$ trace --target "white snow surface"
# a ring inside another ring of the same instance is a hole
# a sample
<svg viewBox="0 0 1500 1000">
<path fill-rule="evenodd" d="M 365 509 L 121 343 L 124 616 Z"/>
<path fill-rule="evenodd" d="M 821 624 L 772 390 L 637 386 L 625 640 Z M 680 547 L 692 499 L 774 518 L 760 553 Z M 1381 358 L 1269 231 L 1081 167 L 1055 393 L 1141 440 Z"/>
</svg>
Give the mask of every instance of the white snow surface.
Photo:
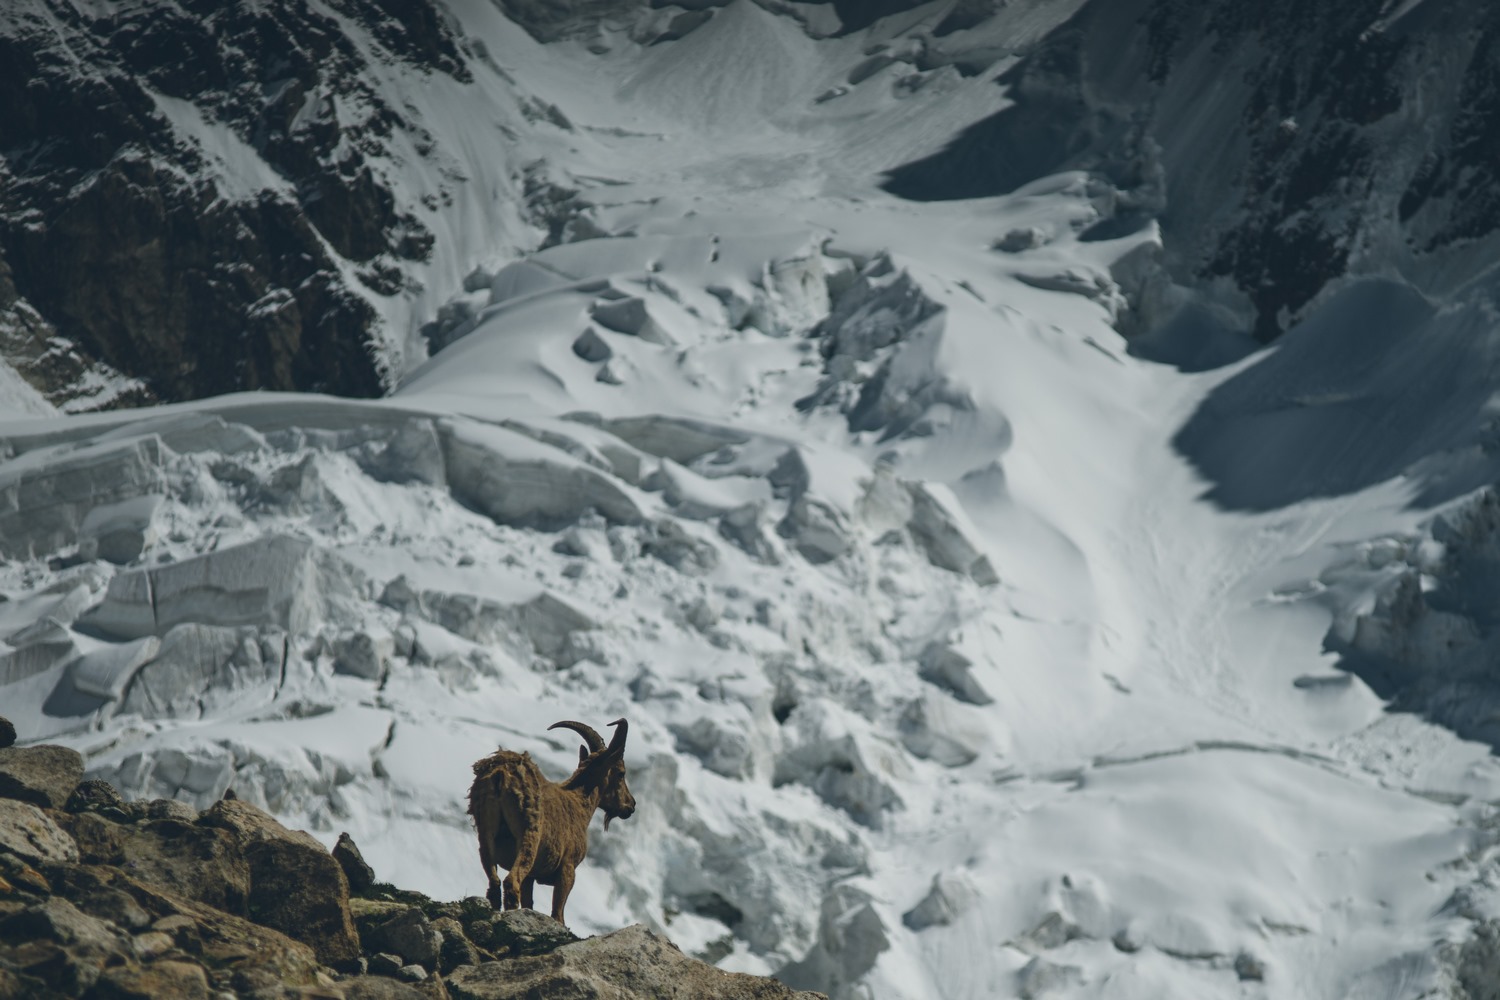
<svg viewBox="0 0 1500 1000">
<path fill-rule="evenodd" d="M 130 794 L 209 803 L 229 788 L 329 842 L 348 830 L 382 879 L 448 898 L 485 892 L 465 800 L 472 762 L 499 745 L 530 752 L 556 777 L 574 760 L 576 738 L 545 729 L 554 720 L 631 720 L 627 757 L 638 813 L 593 837 L 567 912 L 580 934 L 643 921 L 729 968 L 775 974 L 840 998 L 1395 998 L 1454 995 L 1454 950 L 1500 909 L 1493 829 L 1500 774 L 1487 748 L 1385 707 L 1322 646 L 1339 610 L 1314 598 L 1336 577 L 1348 616 L 1373 606 L 1378 579 L 1334 571 L 1428 530 L 1408 477 L 1252 514 L 1219 509 L 1171 439 L 1211 391 L 1261 358 L 1197 375 L 1133 358 L 1113 325 L 1125 303 L 1110 265 L 1158 234 L 1090 244 L 1074 239 L 1099 213 L 1087 177 L 1063 174 L 999 199 L 912 205 L 879 192 L 878 171 L 931 150 L 1002 99 L 992 81 L 895 63 L 824 101 L 890 27 L 823 41 L 752 2 L 731 3 L 682 40 L 645 47 L 616 36 L 603 56 L 570 41 L 541 47 L 486 3 L 453 3 L 464 30 L 577 126 L 564 143 L 538 125 L 518 147 L 586 179 L 596 234 L 511 261 L 492 259 L 502 205 L 458 202 L 437 235 L 440 266 L 469 281 L 470 328 L 378 402 L 256 393 L 138 412 L 0 419 L 0 707 L 27 739 L 66 742 Z M 475 84 L 444 112 L 477 135 L 492 127 L 491 84 Z M 1007 233 L 1033 229 L 1039 245 L 1011 254 L 991 249 Z M 489 154 L 479 138 L 453 160 Z"/>
</svg>

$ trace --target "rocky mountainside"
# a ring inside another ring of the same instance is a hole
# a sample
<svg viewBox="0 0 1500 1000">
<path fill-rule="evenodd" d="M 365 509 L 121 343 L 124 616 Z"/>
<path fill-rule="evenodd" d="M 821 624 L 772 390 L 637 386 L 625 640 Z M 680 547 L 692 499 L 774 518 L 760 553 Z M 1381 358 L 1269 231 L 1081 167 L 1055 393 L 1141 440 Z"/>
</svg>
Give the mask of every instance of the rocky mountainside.
<svg viewBox="0 0 1500 1000">
<path fill-rule="evenodd" d="M 516 109 L 516 90 L 486 51 L 465 45 L 447 8 L 427 3 L 342 2 L 326 5 L 280 2 L 246 7 L 165 0 L 125 5 L 26 0 L 0 15 L 0 353 L 50 401 L 70 411 L 193 398 L 240 389 L 313 390 L 356 396 L 379 395 L 401 367 L 429 283 L 449 294 L 459 285 L 455 253 L 468 265 L 502 246 L 534 241 L 518 179 L 524 164 L 510 163 L 504 147 L 526 120 Z M 460 141 L 429 106 L 470 91 L 487 101 L 495 123 L 486 135 Z M 475 188 L 485 189 L 473 245 L 432 219 L 443 212 L 465 213 Z M 482 156 L 463 163 L 448 150 L 458 144 Z"/>
<path fill-rule="evenodd" d="M 316 7 L 279 2 L 231 12 L 179 0 L 117 6 L 26 0 L 1 14 L 0 145 L 0 353 L 52 402 L 76 410 L 200 397 L 238 389 L 293 389 L 376 396 L 426 354 L 417 334 L 475 265 L 561 237 L 560 204 L 575 196 L 563 155 L 543 170 L 514 147 L 517 134 L 574 127 L 505 70 L 505 57 L 465 33 L 468 4 L 347 0 Z M 1358 0 L 1258 9 L 1227 3 L 963 0 L 935 13 L 908 0 L 866 4 L 757 1 L 814 37 L 841 37 L 883 23 L 913 22 L 901 45 L 872 41 L 867 58 L 825 100 L 892 66 L 910 83 L 949 66 L 966 75 L 999 73 L 987 114 L 940 150 L 893 169 L 888 189 L 916 200 L 999 195 L 1061 169 L 1089 170 L 1102 216 L 1089 238 L 1100 240 L 1159 222 L 1164 256 L 1125 285 L 1137 309 L 1121 323 L 1154 339 L 1138 348 L 1194 367 L 1218 363 L 1288 329 L 1348 275 L 1397 274 L 1425 296 L 1449 297 L 1479 277 L 1500 223 L 1493 150 L 1500 95 L 1493 55 L 1500 26 L 1492 6 L 1460 0 Z M 668 44 L 706 26 L 727 4 L 505 3 L 502 11 L 541 41 L 576 40 L 602 55 L 622 43 Z M 498 129 L 477 145 L 437 109 L 458 102 L 488 106 Z M 1179 343 L 1179 329 L 1208 322 L 1224 335 Z"/>
<path fill-rule="evenodd" d="M 479 897 L 446 904 L 377 881 L 351 840 L 343 837 L 332 851 L 232 795 L 201 812 L 175 800 L 125 802 L 109 783 L 83 779 L 83 758 L 67 747 L 0 747 L 0 999 L 49 1000 L 62 997 L 167 1000 L 237 997 L 246 1000 L 518 1000 L 523 997 L 608 996 L 624 1000 L 721 998 L 725 1000 L 816 1000 L 818 994 L 795 992 L 775 980 L 725 972 L 684 955 L 667 940 L 638 925 L 584 941 L 532 909 L 498 913 Z"/>
</svg>

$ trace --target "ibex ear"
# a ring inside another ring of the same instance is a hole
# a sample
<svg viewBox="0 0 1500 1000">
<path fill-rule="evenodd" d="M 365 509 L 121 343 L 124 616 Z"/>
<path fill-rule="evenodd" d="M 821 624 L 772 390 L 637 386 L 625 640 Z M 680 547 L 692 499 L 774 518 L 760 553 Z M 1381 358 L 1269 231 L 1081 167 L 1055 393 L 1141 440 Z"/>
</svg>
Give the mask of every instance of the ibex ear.
<svg viewBox="0 0 1500 1000">
<path fill-rule="evenodd" d="M 587 759 L 589 755 L 588 747 L 584 746 L 580 746 L 579 757 L 579 765 L 581 766 Z"/>
</svg>

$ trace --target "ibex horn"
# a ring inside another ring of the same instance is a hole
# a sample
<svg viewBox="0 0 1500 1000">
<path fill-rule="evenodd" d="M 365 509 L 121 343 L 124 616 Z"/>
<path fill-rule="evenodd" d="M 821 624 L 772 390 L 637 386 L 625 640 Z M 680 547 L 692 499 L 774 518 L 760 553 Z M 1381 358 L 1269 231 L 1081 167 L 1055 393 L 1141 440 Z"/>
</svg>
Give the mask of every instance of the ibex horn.
<svg viewBox="0 0 1500 1000">
<path fill-rule="evenodd" d="M 556 723 L 548 727 L 548 729 L 566 728 L 575 731 L 584 739 L 591 753 L 597 752 L 605 747 L 604 741 L 594 729 L 580 722 L 564 720 Z"/>
<path fill-rule="evenodd" d="M 622 755 L 628 733 L 628 722 L 623 717 L 608 724 L 616 728 L 609 745 L 609 751 L 615 755 Z"/>
</svg>

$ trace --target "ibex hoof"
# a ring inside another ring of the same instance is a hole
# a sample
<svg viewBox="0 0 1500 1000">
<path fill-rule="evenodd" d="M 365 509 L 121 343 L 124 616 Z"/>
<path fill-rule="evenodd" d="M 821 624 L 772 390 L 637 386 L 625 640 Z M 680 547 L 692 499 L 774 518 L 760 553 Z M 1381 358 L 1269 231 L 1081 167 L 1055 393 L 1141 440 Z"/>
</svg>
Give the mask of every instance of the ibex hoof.
<svg viewBox="0 0 1500 1000">
<path fill-rule="evenodd" d="M 494 884 L 489 886 L 486 895 L 488 901 L 495 910 L 504 910 L 505 897 L 503 886 L 499 884 Z"/>
</svg>

